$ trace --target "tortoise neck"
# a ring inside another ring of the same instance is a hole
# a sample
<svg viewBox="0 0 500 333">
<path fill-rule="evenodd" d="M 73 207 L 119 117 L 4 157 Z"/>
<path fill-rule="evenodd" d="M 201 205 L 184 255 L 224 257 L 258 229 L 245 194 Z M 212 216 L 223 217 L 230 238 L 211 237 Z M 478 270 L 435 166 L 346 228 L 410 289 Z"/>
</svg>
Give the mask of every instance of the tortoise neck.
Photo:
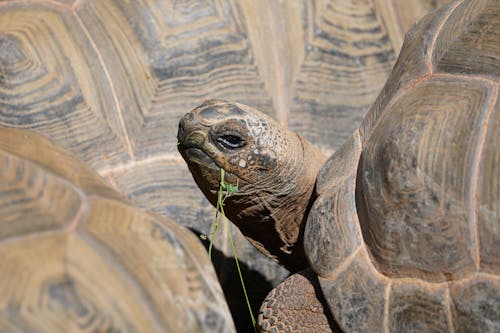
<svg viewBox="0 0 500 333">
<path fill-rule="evenodd" d="M 308 212 L 316 195 L 314 191 L 317 174 L 326 158 L 319 149 L 295 133 L 291 133 L 289 144 L 288 154 L 281 160 L 272 177 L 261 179 L 258 183 L 243 187 L 241 192 L 232 197 L 228 198 L 226 212 L 228 216 L 240 229 L 247 239 L 264 254 L 279 262 L 292 271 L 296 271 L 307 266 L 303 248 L 303 231 Z"/>
</svg>

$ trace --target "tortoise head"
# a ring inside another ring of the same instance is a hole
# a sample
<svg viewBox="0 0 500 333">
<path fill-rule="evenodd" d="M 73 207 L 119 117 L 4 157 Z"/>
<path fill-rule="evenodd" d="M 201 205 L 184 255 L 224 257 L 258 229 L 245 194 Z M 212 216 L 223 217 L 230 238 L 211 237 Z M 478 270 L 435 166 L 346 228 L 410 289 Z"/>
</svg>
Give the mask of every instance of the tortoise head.
<svg viewBox="0 0 500 333">
<path fill-rule="evenodd" d="M 321 153 L 298 135 L 280 126 L 276 121 L 262 113 L 245 105 L 217 100 L 209 100 L 185 115 L 179 123 L 178 140 L 178 148 L 199 187 L 212 204 L 216 205 L 221 174 L 220 169 L 225 169 L 225 182 L 238 186 L 238 191 L 225 200 L 225 212 L 229 219 L 239 227 L 242 232 L 261 252 L 294 270 L 306 266 L 301 241 L 304 217 L 312 197 L 316 175 L 324 159 Z"/>
<path fill-rule="evenodd" d="M 189 166 L 191 171 L 197 170 L 193 175 L 204 192 L 211 191 L 207 196 L 214 196 L 218 187 L 221 167 L 227 172 L 228 182 L 237 182 L 242 186 L 250 183 L 254 184 L 274 176 L 274 171 L 281 158 L 277 152 L 286 149 L 287 143 L 286 134 L 275 121 L 263 114 L 244 105 L 214 100 L 209 100 L 185 115 L 180 121 L 178 134 L 179 150 Z M 202 179 L 198 179 L 200 175 L 204 175 Z"/>
</svg>

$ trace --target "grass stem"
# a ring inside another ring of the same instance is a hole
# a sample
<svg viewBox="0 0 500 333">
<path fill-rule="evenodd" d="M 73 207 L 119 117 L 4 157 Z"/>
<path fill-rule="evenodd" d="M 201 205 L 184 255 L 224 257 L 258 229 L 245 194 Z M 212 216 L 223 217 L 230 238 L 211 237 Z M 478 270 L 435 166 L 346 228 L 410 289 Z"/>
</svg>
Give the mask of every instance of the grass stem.
<svg viewBox="0 0 500 333">
<path fill-rule="evenodd" d="M 222 216 L 222 224 L 225 224 L 225 228 L 230 241 L 230 243 L 236 266 L 246 302 L 254 330 L 257 333 L 256 322 L 250 303 L 239 262 L 236 249 L 228 221 L 227 220 L 224 210 L 224 202 L 232 193 L 236 193 L 238 190 L 238 185 L 226 183 L 224 179 L 225 171 L 221 167 L 220 172 L 221 176 L 220 179 L 219 188 L 217 192 L 217 199 L 216 212 L 210 235 L 210 240 L 208 252 L 208 255 L 211 260 L 211 257 L 214 239 L 219 226 L 220 213 Z"/>
</svg>

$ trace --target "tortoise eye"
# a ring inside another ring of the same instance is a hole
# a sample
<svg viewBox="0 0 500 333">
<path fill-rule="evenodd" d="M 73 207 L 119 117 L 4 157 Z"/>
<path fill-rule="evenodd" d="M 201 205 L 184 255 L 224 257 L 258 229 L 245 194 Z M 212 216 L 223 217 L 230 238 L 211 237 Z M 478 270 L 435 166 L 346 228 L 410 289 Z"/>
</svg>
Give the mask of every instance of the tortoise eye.
<svg viewBox="0 0 500 333">
<path fill-rule="evenodd" d="M 231 134 L 224 134 L 226 135 L 221 135 L 217 137 L 217 142 L 221 144 L 224 147 L 230 149 L 237 149 L 242 147 L 245 146 L 246 142 L 243 138 L 237 135 Z"/>
</svg>

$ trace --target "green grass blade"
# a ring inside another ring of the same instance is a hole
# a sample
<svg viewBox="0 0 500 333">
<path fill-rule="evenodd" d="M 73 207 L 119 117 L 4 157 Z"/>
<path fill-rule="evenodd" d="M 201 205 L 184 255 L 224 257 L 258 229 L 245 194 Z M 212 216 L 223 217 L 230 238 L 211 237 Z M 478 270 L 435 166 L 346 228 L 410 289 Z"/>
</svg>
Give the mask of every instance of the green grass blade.
<svg viewBox="0 0 500 333">
<path fill-rule="evenodd" d="M 222 216 L 222 222 L 226 227 L 227 234 L 229 238 L 231 247 L 244 295 L 251 319 L 254 330 L 257 333 L 256 322 L 250 303 L 239 262 L 237 255 L 236 249 L 228 221 L 223 208 L 225 199 L 233 193 L 238 192 L 238 184 L 229 184 L 224 181 L 225 170 L 221 168 L 220 171 L 221 176 L 219 188 L 217 194 L 217 201 L 215 217 L 211 227 L 209 248 L 208 251 L 208 255 L 211 261 L 212 248 L 215 236 L 218 229 L 220 216 L 219 211 Z"/>
<path fill-rule="evenodd" d="M 242 272 L 240 267 L 236 249 L 228 221 L 225 216 L 223 205 L 221 205 L 221 211 L 223 218 L 223 223 L 226 227 L 226 231 L 229 238 L 230 242 L 238 273 L 247 306 L 252 322 L 253 327 L 255 332 L 257 333 L 256 325 L 256 321 L 251 306 L 246 288 L 244 281 Z"/>
<path fill-rule="evenodd" d="M 217 193 L 218 199 L 217 201 L 216 212 L 214 220 L 212 224 L 212 230 L 210 234 L 210 241 L 209 245 L 208 254 L 210 261 L 212 258 L 211 256 L 215 235 L 218 229 L 218 223 L 219 213 L 221 209 L 223 202 L 222 192 L 223 180 L 224 173 L 225 172 L 221 171 L 221 180 L 219 188 Z"/>
</svg>

